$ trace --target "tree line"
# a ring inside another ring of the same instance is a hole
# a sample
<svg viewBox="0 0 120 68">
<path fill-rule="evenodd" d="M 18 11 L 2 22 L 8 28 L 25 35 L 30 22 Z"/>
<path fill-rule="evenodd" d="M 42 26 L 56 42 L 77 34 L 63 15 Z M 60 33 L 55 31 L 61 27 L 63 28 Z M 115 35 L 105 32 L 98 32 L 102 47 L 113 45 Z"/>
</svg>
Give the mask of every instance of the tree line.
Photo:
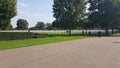
<svg viewBox="0 0 120 68">
<path fill-rule="evenodd" d="M 44 24 L 42 23 L 44 22 L 38 22 L 35 27 L 29 28 L 32 29 L 38 29 L 42 30 L 47 29 L 58 29 L 69 30 L 69 34 L 71 34 L 71 30 L 76 29 L 103 29 L 107 32 L 105 33 L 108 34 L 108 30 L 111 29 L 114 31 L 115 30 L 119 30 L 120 28 L 120 0 L 53 0 L 53 16 L 55 19 L 52 23 Z M 10 19 L 14 17 L 17 13 L 16 8 L 17 0 L 0 0 L 0 29 L 3 30 L 8 29 L 12 27 Z M 28 23 L 26 20 L 18 20 L 17 23 L 17 29 L 21 30 L 26 29 L 29 27 L 22 28 L 22 24 L 25 24 L 23 25 L 28 26 Z M 46 26 L 50 26 L 51 27 L 46 27 Z M 25 23 L 26 21 L 27 23 Z"/>
<path fill-rule="evenodd" d="M 23 19 L 18 19 L 16 25 L 18 26 L 14 28 L 11 26 L 12 27 L 8 29 L 11 30 L 54 30 L 54 26 L 53 28 L 52 23 L 47 23 L 41 22 L 43 21 L 37 22 L 37 23 L 34 27 L 30 27 L 29 29 L 28 25 L 29 27 L 29 22 L 27 20 Z"/>
</svg>

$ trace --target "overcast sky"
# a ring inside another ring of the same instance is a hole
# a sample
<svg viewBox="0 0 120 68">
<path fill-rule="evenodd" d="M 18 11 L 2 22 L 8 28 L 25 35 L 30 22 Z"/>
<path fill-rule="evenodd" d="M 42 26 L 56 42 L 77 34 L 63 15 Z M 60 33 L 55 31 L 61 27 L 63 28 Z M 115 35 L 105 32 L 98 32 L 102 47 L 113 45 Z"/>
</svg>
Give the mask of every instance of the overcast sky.
<svg viewBox="0 0 120 68">
<path fill-rule="evenodd" d="M 35 25 L 38 21 L 42 21 L 46 23 L 50 23 L 54 20 L 52 11 L 54 10 L 52 10 L 53 0 L 18 0 L 17 7 L 17 16 L 16 16 L 12 19 L 12 23 L 13 27 L 16 27 L 16 23 L 18 19 L 26 19 L 29 23 L 29 27 L 35 26 Z"/>
</svg>

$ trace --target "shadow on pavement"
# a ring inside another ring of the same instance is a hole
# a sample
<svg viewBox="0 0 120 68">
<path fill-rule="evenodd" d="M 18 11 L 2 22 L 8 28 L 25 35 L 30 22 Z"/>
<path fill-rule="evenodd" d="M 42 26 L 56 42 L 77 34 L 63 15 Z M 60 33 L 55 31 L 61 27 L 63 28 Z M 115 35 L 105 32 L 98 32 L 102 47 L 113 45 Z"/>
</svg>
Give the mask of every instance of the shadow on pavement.
<svg viewBox="0 0 120 68">
<path fill-rule="evenodd" d="M 120 44 L 120 42 L 113 42 L 119 44 Z"/>
</svg>

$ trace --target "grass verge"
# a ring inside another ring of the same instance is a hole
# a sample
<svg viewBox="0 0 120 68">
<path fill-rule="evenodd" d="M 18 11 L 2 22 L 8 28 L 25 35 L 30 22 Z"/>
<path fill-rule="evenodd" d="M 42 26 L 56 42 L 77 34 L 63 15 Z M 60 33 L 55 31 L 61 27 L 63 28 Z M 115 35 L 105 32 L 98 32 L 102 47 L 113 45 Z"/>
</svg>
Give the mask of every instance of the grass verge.
<svg viewBox="0 0 120 68">
<path fill-rule="evenodd" d="M 51 43 L 65 41 L 78 39 L 89 38 L 89 36 L 57 36 L 55 37 L 41 38 L 34 39 L 20 40 L 4 41 L 0 41 L 0 50 L 4 50 L 9 49 L 18 48 L 25 47 L 38 45 Z"/>
</svg>

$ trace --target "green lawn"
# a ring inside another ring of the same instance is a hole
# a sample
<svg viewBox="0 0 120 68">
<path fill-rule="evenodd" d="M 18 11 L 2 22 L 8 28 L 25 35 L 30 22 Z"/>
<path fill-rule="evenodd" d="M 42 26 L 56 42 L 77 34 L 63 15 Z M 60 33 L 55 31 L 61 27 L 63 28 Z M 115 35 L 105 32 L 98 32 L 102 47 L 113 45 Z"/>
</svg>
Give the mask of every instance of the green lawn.
<svg viewBox="0 0 120 68">
<path fill-rule="evenodd" d="M 4 50 L 8 49 L 19 48 L 23 47 L 32 46 L 38 45 L 51 43 L 63 41 L 71 40 L 80 39 L 87 38 L 90 36 L 58 36 L 56 37 L 51 37 L 45 38 L 31 39 L 23 40 L 19 40 L 5 41 L 0 41 L 0 50 Z"/>
</svg>

